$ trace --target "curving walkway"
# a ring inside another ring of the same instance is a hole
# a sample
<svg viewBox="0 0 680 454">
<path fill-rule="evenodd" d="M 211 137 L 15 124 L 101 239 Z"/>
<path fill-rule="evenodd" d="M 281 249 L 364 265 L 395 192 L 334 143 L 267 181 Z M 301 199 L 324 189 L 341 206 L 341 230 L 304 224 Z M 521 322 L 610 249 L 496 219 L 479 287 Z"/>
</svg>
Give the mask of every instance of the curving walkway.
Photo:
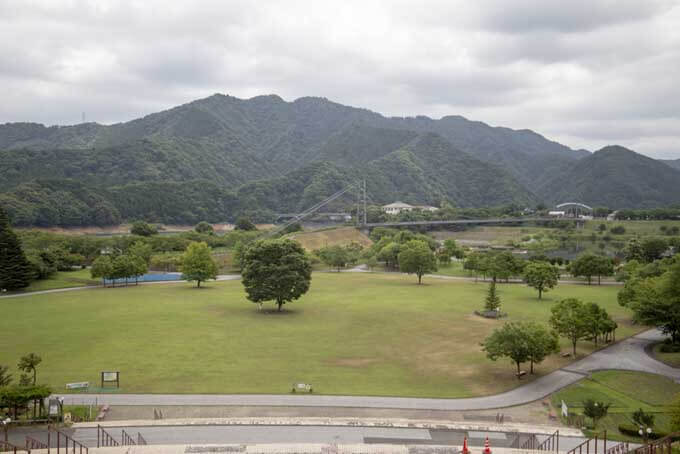
<svg viewBox="0 0 680 454">
<path fill-rule="evenodd" d="M 208 406 L 212 405 L 229 406 L 299 406 L 409 409 L 426 410 L 475 410 L 492 409 L 519 405 L 539 400 L 568 385 L 575 383 L 595 370 L 616 369 L 646 372 L 662 375 L 680 382 L 680 369 L 673 368 L 650 357 L 645 351 L 645 347 L 664 338 L 660 331 L 653 329 L 616 343 L 571 364 L 567 367 L 553 372 L 525 385 L 503 393 L 483 397 L 456 399 L 389 397 L 310 395 L 245 395 L 157 394 L 98 394 L 58 395 L 65 398 L 67 404 L 73 402 L 80 404 L 94 403 L 110 405 L 140 405 L 151 406 L 174 405 Z"/>
</svg>

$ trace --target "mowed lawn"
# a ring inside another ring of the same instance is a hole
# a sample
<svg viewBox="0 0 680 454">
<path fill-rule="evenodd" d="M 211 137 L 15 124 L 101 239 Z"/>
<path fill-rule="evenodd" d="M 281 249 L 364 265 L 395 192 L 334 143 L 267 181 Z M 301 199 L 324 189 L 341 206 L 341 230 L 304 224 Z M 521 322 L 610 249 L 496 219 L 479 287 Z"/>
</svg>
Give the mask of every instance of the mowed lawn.
<svg viewBox="0 0 680 454">
<path fill-rule="evenodd" d="M 514 366 L 507 360 L 490 362 L 481 350 L 479 342 L 504 321 L 486 320 L 471 313 L 482 306 L 488 284 L 425 278 L 425 285 L 416 285 L 414 276 L 360 273 L 314 273 L 310 292 L 298 301 L 286 305 L 284 313 L 274 313 L 271 303 L 261 312 L 246 299 L 240 281 L 211 283 L 199 290 L 186 283 L 149 285 L 114 289 L 91 289 L 71 292 L 0 299 L 0 364 L 15 366 L 20 356 L 33 351 L 43 357 L 37 378 L 61 391 L 68 382 L 89 381 L 98 386 L 100 370 L 120 370 L 122 392 L 191 393 L 287 393 L 295 381 L 311 383 L 317 393 L 334 394 L 463 397 L 496 393 L 526 383 L 531 377 L 518 381 L 514 376 Z M 629 325 L 630 313 L 615 302 L 618 288 L 562 284 L 539 301 L 534 290 L 520 284 L 501 284 L 498 289 L 509 320 L 536 320 L 548 323 L 551 305 L 562 298 L 576 297 L 602 304 L 618 321 L 617 340 L 643 329 Z M 569 363 L 570 359 L 555 355 L 536 368 L 541 375 Z M 595 348 L 591 343 L 581 342 L 578 348 L 581 355 Z M 568 342 L 563 342 L 564 351 L 569 350 Z"/>
<path fill-rule="evenodd" d="M 640 442 L 640 438 L 623 435 L 617 430 L 620 424 L 633 424 L 632 417 L 633 412 L 641 408 L 646 412 L 653 413 L 655 417 L 654 428 L 665 433 L 671 432 L 670 417 L 670 405 L 675 395 L 680 394 L 680 385 L 665 377 L 657 375 L 638 372 L 620 371 L 602 371 L 593 373 L 591 377 L 583 380 L 560 391 L 552 396 L 552 402 L 554 407 L 559 409 L 562 401 L 566 403 L 571 413 L 582 414 L 584 400 L 591 399 L 611 405 L 606 417 L 599 421 L 596 431 L 606 429 L 608 438 Z"/>
</svg>

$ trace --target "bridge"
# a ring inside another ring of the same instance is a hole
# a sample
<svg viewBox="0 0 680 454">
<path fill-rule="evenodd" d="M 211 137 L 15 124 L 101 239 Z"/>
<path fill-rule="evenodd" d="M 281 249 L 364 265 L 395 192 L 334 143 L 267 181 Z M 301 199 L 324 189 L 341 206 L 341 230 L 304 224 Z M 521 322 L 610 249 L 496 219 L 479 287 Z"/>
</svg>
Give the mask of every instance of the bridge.
<svg viewBox="0 0 680 454">
<path fill-rule="evenodd" d="M 530 217 L 514 217 L 494 218 L 472 219 L 437 220 L 392 222 L 376 223 L 368 223 L 360 225 L 360 227 L 370 228 L 381 227 L 419 226 L 424 225 L 463 225 L 500 224 L 513 224 L 533 222 L 567 221 L 577 221 L 577 219 L 571 218 L 537 217 Z"/>
<path fill-rule="evenodd" d="M 357 227 L 363 230 L 369 230 L 376 227 L 398 227 L 421 226 L 452 225 L 517 224 L 532 222 L 568 221 L 575 222 L 578 226 L 584 221 L 578 217 L 579 210 L 592 212 L 592 208 L 582 203 L 570 202 L 558 205 L 557 208 L 565 208 L 565 211 L 573 211 L 575 216 L 566 218 L 544 217 L 510 217 L 475 219 L 432 220 L 374 223 L 367 223 L 367 205 L 366 180 L 361 183 L 351 183 L 327 198 L 319 202 L 303 212 L 298 214 L 287 214 L 279 215 L 279 219 L 285 218 L 289 220 L 280 226 L 265 233 L 265 237 L 272 236 L 283 231 L 291 225 L 318 213 L 324 206 L 353 190 L 357 190 L 359 200 L 357 200 Z M 343 215 L 346 213 L 327 213 L 335 215 Z"/>
</svg>

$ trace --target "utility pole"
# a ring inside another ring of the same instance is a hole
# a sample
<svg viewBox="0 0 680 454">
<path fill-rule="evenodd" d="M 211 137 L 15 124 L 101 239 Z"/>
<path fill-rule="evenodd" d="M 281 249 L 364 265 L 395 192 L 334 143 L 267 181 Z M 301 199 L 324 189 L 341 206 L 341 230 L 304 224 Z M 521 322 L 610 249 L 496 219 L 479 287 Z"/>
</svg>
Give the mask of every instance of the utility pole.
<svg viewBox="0 0 680 454">
<path fill-rule="evenodd" d="M 367 223 L 367 214 L 366 189 L 366 179 L 364 179 L 363 182 L 363 225 L 365 226 Z"/>
</svg>

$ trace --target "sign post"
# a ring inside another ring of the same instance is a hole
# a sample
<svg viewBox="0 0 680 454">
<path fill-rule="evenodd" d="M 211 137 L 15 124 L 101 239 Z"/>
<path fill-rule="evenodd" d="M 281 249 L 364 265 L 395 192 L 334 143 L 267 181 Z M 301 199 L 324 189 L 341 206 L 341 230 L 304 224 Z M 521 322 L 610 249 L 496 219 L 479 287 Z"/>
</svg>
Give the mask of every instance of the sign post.
<svg viewBox="0 0 680 454">
<path fill-rule="evenodd" d="M 568 408 L 563 399 L 561 402 L 561 408 L 562 416 L 566 418 L 568 417 Z"/>
<path fill-rule="evenodd" d="M 101 387 L 104 388 L 105 383 L 115 383 L 116 388 L 119 388 L 119 374 L 121 374 L 117 371 L 102 371 L 101 374 Z"/>
</svg>

